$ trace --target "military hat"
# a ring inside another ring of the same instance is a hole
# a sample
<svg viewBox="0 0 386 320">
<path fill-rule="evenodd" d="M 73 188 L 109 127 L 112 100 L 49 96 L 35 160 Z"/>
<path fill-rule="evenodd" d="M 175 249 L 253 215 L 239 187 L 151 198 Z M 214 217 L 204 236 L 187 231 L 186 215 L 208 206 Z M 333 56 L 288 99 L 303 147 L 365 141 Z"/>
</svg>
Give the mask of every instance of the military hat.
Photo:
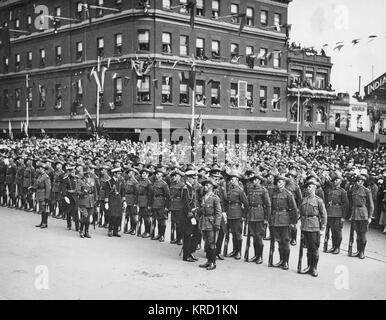
<svg viewBox="0 0 386 320">
<path fill-rule="evenodd" d="M 209 172 L 210 170 L 211 169 L 205 166 L 202 166 L 198 168 L 198 172 L 199 172 L 203 170 L 206 172 Z"/>
<path fill-rule="evenodd" d="M 139 172 L 141 175 L 143 172 L 147 172 L 149 174 L 154 173 L 152 171 L 146 168 L 142 168 L 144 169 L 140 169 Z"/>
<path fill-rule="evenodd" d="M 185 176 L 188 177 L 195 176 L 199 174 L 195 171 L 193 170 L 189 170 L 185 172 Z"/>
<path fill-rule="evenodd" d="M 332 182 L 338 179 L 342 180 L 343 178 L 341 174 L 342 173 L 336 172 L 331 176 L 331 180 Z"/>
<path fill-rule="evenodd" d="M 162 168 L 157 168 L 154 172 L 155 174 L 160 173 L 161 173 L 165 176 L 167 174 L 165 170 Z M 153 172 L 151 170 L 148 171 Z"/>
<path fill-rule="evenodd" d="M 35 168 L 44 168 L 47 166 L 42 162 L 38 161 L 35 165 Z"/>
<path fill-rule="evenodd" d="M 216 182 L 214 182 L 216 181 L 210 178 L 203 180 L 201 183 L 203 186 L 207 184 L 212 184 L 213 187 L 217 187 L 218 186 Z"/>
<path fill-rule="evenodd" d="M 235 177 L 239 179 L 241 178 L 240 174 L 236 171 L 234 170 L 230 170 L 232 171 L 227 172 L 227 174 L 230 178 Z"/>
<path fill-rule="evenodd" d="M 290 171 L 286 174 L 287 178 L 289 176 L 297 177 L 298 174 L 296 170 L 294 169 L 293 169 L 289 170 Z"/>
<path fill-rule="evenodd" d="M 218 163 L 214 163 L 211 168 L 211 171 L 222 171 L 222 169 Z"/>
<path fill-rule="evenodd" d="M 255 178 L 259 179 L 259 180 L 264 182 L 268 180 L 261 175 L 256 173 L 252 173 L 254 174 L 250 176 L 249 179 L 249 180 L 253 181 Z"/>
<path fill-rule="evenodd" d="M 66 170 L 74 170 L 75 169 L 75 165 L 73 164 L 67 164 L 66 166 Z"/>
<path fill-rule="evenodd" d="M 139 174 L 138 170 L 133 167 L 129 168 L 126 170 L 127 173 L 131 171 L 132 171 L 136 174 Z"/>
<path fill-rule="evenodd" d="M 306 187 L 311 184 L 315 185 L 316 187 L 320 187 L 320 184 L 315 177 L 310 177 L 310 178 L 306 180 L 304 184 Z"/>
<path fill-rule="evenodd" d="M 111 168 L 111 173 L 115 173 L 122 172 L 122 171 L 121 167 L 117 167 L 112 169 Z"/>
<path fill-rule="evenodd" d="M 367 174 L 363 173 L 360 174 L 355 177 L 355 178 L 357 181 L 360 180 L 367 181 L 369 177 Z"/>
<path fill-rule="evenodd" d="M 211 171 L 210 174 L 211 178 L 212 177 L 222 178 L 223 177 L 221 173 L 219 171 L 215 170 L 216 171 Z"/>
<path fill-rule="evenodd" d="M 170 176 L 178 175 L 182 176 L 186 175 L 181 171 L 182 170 L 176 169 L 170 172 Z"/>
<path fill-rule="evenodd" d="M 289 178 L 284 176 L 285 175 L 277 175 L 275 178 L 275 183 L 276 185 L 278 181 L 282 180 L 286 182 L 290 182 L 290 179 Z"/>
</svg>

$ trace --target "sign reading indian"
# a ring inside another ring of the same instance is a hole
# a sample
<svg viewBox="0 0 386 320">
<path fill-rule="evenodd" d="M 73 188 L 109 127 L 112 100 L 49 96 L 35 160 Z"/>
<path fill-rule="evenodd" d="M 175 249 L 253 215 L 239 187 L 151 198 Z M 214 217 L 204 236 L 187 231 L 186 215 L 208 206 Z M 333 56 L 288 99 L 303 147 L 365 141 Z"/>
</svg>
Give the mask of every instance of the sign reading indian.
<svg viewBox="0 0 386 320">
<path fill-rule="evenodd" d="M 369 85 L 365 86 L 365 95 L 367 96 L 371 94 L 374 91 L 378 89 L 384 85 L 386 85 L 386 73 L 384 73 L 384 74 L 375 80 L 370 83 Z"/>
</svg>

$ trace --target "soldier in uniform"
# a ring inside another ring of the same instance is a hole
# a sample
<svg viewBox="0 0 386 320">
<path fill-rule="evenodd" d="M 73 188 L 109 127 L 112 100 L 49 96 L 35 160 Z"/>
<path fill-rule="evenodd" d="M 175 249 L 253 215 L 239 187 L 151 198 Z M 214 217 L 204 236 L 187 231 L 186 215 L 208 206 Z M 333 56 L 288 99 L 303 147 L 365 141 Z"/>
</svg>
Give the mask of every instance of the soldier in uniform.
<svg viewBox="0 0 386 320">
<path fill-rule="evenodd" d="M 12 157 L 9 157 L 9 162 L 6 168 L 6 172 L 5 183 L 7 189 L 8 187 L 8 194 L 7 205 L 14 207 L 15 205 L 16 199 L 15 195 L 16 189 L 16 166 Z"/>
<path fill-rule="evenodd" d="M 198 260 L 194 255 L 196 249 L 196 245 L 194 241 L 198 234 L 197 211 L 199 207 L 200 200 L 199 191 L 200 193 L 199 187 L 195 180 L 197 174 L 194 170 L 189 170 L 185 172 L 186 181 L 183 190 L 182 200 L 183 204 L 182 209 L 182 218 L 181 228 L 183 235 L 183 261 L 194 262 Z"/>
<path fill-rule="evenodd" d="M 373 200 L 372 195 L 370 190 L 364 187 L 364 183 L 368 178 L 368 176 L 364 174 L 359 174 L 356 179 L 356 184 L 352 188 L 350 194 L 350 218 L 357 236 L 357 252 L 351 255 L 354 257 L 359 257 L 360 259 L 364 259 L 365 255 L 364 253 L 367 242 L 367 237 L 368 227 L 371 222 L 374 210 Z"/>
<path fill-rule="evenodd" d="M 45 171 L 45 165 L 42 163 L 38 163 L 37 168 L 37 175 L 34 184 L 36 191 L 36 200 L 39 205 L 39 214 L 41 214 L 41 222 L 38 226 L 37 224 L 36 227 L 47 228 L 48 217 L 49 213 L 47 208 L 50 200 L 51 192 L 51 181 L 49 177 Z"/>
<path fill-rule="evenodd" d="M 79 231 L 78 207 L 78 199 L 76 187 L 78 178 L 75 174 L 75 166 L 71 164 L 67 164 L 67 173 L 63 177 L 63 187 L 65 207 L 67 222 L 67 230 L 71 230 L 72 219 L 74 220 L 75 226 L 75 231 Z"/>
<path fill-rule="evenodd" d="M 220 199 L 213 192 L 213 188 L 217 184 L 211 179 L 202 181 L 204 187 L 205 193 L 202 198 L 201 206 L 199 212 L 199 227 L 202 233 L 205 245 L 205 250 L 207 259 L 208 259 L 206 263 L 199 265 L 199 267 L 205 268 L 208 270 L 214 270 L 216 267 L 216 252 L 217 254 L 216 245 L 216 238 L 220 228 L 221 218 L 222 214 L 221 212 Z"/>
<path fill-rule="evenodd" d="M 162 178 L 167 174 L 162 168 L 158 168 L 155 172 L 155 177 L 153 185 L 152 196 L 150 201 L 150 205 L 152 208 L 153 213 L 153 217 L 158 223 L 158 235 L 151 238 L 151 240 L 158 240 L 161 242 L 163 242 L 165 238 L 166 222 L 168 215 L 168 210 L 170 206 L 170 193 L 169 188 L 167 184 Z M 155 236 L 155 222 L 153 225 Z"/>
<path fill-rule="evenodd" d="M 275 182 L 275 174 L 271 171 L 269 171 L 265 177 L 266 178 L 266 182 L 264 184 L 264 188 L 265 186 L 269 194 L 270 200 L 272 197 L 272 195 L 275 189 L 277 188 L 274 182 Z M 270 228 L 268 228 L 268 221 L 267 224 L 264 225 L 264 236 L 263 240 L 270 240 L 270 234 L 267 235 L 267 230 L 271 231 L 270 230 Z"/>
<path fill-rule="evenodd" d="M 242 237 L 242 218 L 244 221 L 246 211 L 248 207 L 248 201 L 244 191 L 242 187 L 240 187 L 239 182 L 240 176 L 235 172 L 231 172 L 227 175 L 231 178 L 230 179 L 229 187 L 227 191 L 227 204 L 228 210 L 227 215 L 227 219 L 232 236 L 233 246 L 233 251 L 226 257 L 233 257 L 238 260 L 241 259 Z"/>
<path fill-rule="evenodd" d="M 127 205 L 125 220 L 124 229 L 124 234 L 129 233 L 127 234 L 135 235 L 138 221 L 138 182 L 135 176 L 138 175 L 138 171 L 135 169 L 130 167 L 127 171 L 127 178 L 125 182 L 126 199 Z M 130 219 L 130 230 L 128 230 L 128 223 Z"/>
<path fill-rule="evenodd" d="M 120 225 L 123 211 L 126 211 L 127 205 L 125 198 L 125 187 L 124 182 L 119 175 L 122 171 L 120 167 L 116 167 L 111 170 L 112 178 L 106 181 L 105 182 L 103 187 L 105 198 L 105 209 L 109 211 L 110 217 L 108 235 L 110 237 L 114 236 L 117 237 L 121 237 L 118 233 L 118 229 Z"/>
<path fill-rule="evenodd" d="M 88 167 L 83 168 L 83 174 L 78 179 L 76 188 L 79 199 L 80 226 L 79 233 L 80 238 L 92 238 L 89 234 L 90 217 L 93 215 L 95 208 L 97 196 L 97 190 L 95 180 L 91 177 L 90 172 Z"/>
<path fill-rule="evenodd" d="M 331 229 L 332 237 L 332 248 L 327 251 L 328 253 L 339 254 L 340 252 L 340 247 L 342 240 L 342 231 L 344 219 L 347 217 L 349 206 L 347 192 L 340 186 L 343 178 L 338 172 L 331 179 L 332 186 L 327 189 L 326 196 L 326 206 L 327 212 L 328 222 L 327 222 Z"/>
<path fill-rule="evenodd" d="M 62 168 L 63 164 L 59 159 L 56 163 L 56 169 L 53 173 L 52 188 L 51 205 L 53 216 L 57 218 L 62 217 L 63 217 L 63 205 L 62 192 L 63 188 L 62 183 L 62 179 L 64 175 L 64 172 Z M 55 216 L 58 208 L 59 214 L 59 216 Z"/>
<path fill-rule="evenodd" d="M 145 230 L 143 234 L 140 234 L 141 230 L 141 221 L 139 221 L 139 228 L 137 234 L 139 236 L 146 238 L 150 237 L 150 223 L 151 225 L 150 217 L 152 216 L 151 207 L 151 200 L 153 196 L 153 187 L 148 177 L 149 177 L 150 170 L 146 169 L 147 168 L 143 168 L 139 171 L 140 175 L 138 182 L 138 196 L 139 218 L 144 220 Z"/>
<path fill-rule="evenodd" d="M 268 190 L 260 184 L 266 179 L 258 174 L 253 174 L 250 178 L 251 183 L 248 184 L 247 192 L 248 206 L 247 217 L 249 234 L 253 237 L 254 244 L 254 248 L 255 256 L 248 262 L 255 262 L 260 265 L 263 261 L 263 251 L 264 245 L 263 241 L 264 233 L 264 226 L 267 224 L 268 218 L 271 214 L 271 203 Z"/>
<path fill-rule="evenodd" d="M 180 180 L 183 175 L 183 173 L 176 169 L 169 174 L 172 180 L 170 186 L 170 203 L 171 219 L 171 223 L 175 226 L 176 234 L 176 238 L 169 243 L 175 244 L 182 245 L 183 232 L 181 232 L 182 212 L 181 212 L 183 204 L 182 201 L 182 191 L 185 185 L 183 181 Z"/>
<path fill-rule="evenodd" d="M 302 200 L 302 194 L 299 186 L 296 182 L 295 180 L 297 176 L 297 173 L 295 169 L 291 169 L 288 173 L 287 176 L 290 180 L 286 185 L 286 189 L 292 192 L 294 196 L 297 206 L 298 208 Z M 295 223 L 295 227 L 290 229 L 290 239 L 291 237 L 290 244 L 294 247 L 297 243 L 296 238 L 297 240 L 297 228 Z"/>
<path fill-rule="evenodd" d="M 99 184 L 99 189 L 98 198 L 99 202 L 100 214 L 98 225 L 98 227 L 100 227 L 107 228 L 109 224 L 109 214 L 108 210 L 105 210 L 104 202 L 105 196 L 103 186 L 110 177 L 108 174 L 108 170 L 110 170 L 110 167 L 106 165 L 102 165 L 104 166 L 101 166 L 101 174 Z M 102 225 L 103 218 L 104 216 L 104 222 Z"/>
<path fill-rule="evenodd" d="M 2 206 L 5 206 L 6 204 L 6 190 L 5 185 L 6 171 L 6 167 L 5 156 L 4 158 L 1 154 L 0 156 L 0 199 L 1 197 L 0 202 Z"/>
<path fill-rule="evenodd" d="M 307 195 L 304 197 L 300 206 L 300 210 L 301 230 L 307 250 L 308 267 L 303 270 L 299 273 L 305 274 L 308 273 L 315 277 L 318 277 L 317 268 L 319 258 L 319 254 L 318 250 L 320 245 L 320 238 L 325 229 L 327 218 L 327 214 L 323 199 L 322 199 L 315 194 L 316 188 L 320 186 L 320 185 L 315 178 L 312 177 L 306 181 Z"/>
<path fill-rule="evenodd" d="M 289 269 L 288 263 L 290 252 L 290 241 L 289 228 L 291 224 L 293 227 L 297 220 L 297 206 L 293 194 L 284 187 L 289 180 L 288 178 L 280 175 L 276 177 L 276 183 L 277 189 L 273 190 L 271 201 L 272 213 L 268 220 L 271 232 L 271 236 L 279 243 L 279 251 L 280 259 L 279 263 L 273 265 L 276 267 L 281 267 L 285 270 Z"/>
<path fill-rule="evenodd" d="M 25 163 L 23 158 L 21 157 L 17 157 L 16 177 L 17 195 L 16 202 L 16 206 L 19 207 L 19 200 L 21 204 L 20 208 L 24 208 L 23 198 L 24 199 L 25 198 L 23 194 L 23 181 L 24 177 Z"/>
<path fill-rule="evenodd" d="M 26 210 L 33 211 L 33 185 L 35 178 L 35 170 L 33 166 L 32 165 L 32 160 L 33 159 L 29 158 L 26 161 L 26 166 L 23 175 L 23 190 L 22 194 L 23 198 L 22 202 L 23 202 L 25 211 Z"/>
</svg>

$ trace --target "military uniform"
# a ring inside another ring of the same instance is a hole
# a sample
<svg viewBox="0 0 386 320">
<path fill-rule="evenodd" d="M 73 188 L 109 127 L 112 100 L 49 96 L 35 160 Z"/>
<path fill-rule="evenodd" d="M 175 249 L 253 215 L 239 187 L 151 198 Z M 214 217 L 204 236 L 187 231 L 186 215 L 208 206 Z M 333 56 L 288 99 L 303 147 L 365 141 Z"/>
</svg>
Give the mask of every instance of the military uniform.
<svg viewBox="0 0 386 320">
<path fill-rule="evenodd" d="M 134 235 L 135 233 L 138 221 L 138 213 L 137 209 L 138 201 L 138 180 L 134 177 L 128 177 L 125 183 L 125 189 L 126 193 L 125 197 L 127 202 L 126 217 L 124 228 L 124 233 L 128 233 Z M 130 230 L 128 230 L 128 223 L 130 219 Z"/>
<path fill-rule="evenodd" d="M 335 254 L 339 254 L 340 247 L 342 240 L 342 233 L 343 223 L 342 219 L 346 218 L 348 213 L 349 205 L 347 193 L 342 187 L 338 186 L 332 186 L 326 190 L 326 205 L 328 221 L 328 224 L 331 230 L 332 236 L 332 240 L 333 248 L 327 252 L 332 252 Z"/>
<path fill-rule="evenodd" d="M 357 237 L 357 248 L 358 252 L 352 255 L 355 256 L 359 256 L 360 258 L 364 258 L 364 252 L 367 242 L 368 223 L 368 219 L 372 217 L 374 210 L 373 200 L 371 192 L 367 187 L 354 185 L 351 190 L 350 195 L 350 215 L 353 225 L 354 230 L 356 231 Z"/>
<path fill-rule="evenodd" d="M 16 176 L 17 196 L 17 202 L 19 202 L 20 200 L 21 206 L 19 207 L 24 208 L 26 208 L 25 203 L 24 201 L 25 197 L 23 194 L 24 189 L 23 188 L 23 183 L 24 173 L 25 167 L 24 160 L 19 162 L 16 168 Z M 19 203 L 16 203 L 16 206 L 19 206 Z"/>
<path fill-rule="evenodd" d="M 182 191 L 185 185 L 182 181 L 175 182 L 173 180 L 170 184 L 170 203 L 171 219 L 171 223 L 174 223 L 176 226 L 176 239 L 170 243 L 175 243 L 182 244 L 182 240 L 183 236 L 181 228 L 182 216 L 182 212 L 181 212 L 183 204 L 182 201 Z"/>
<path fill-rule="evenodd" d="M 225 181 L 223 181 L 219 183 L 218 187 L 213 190 L 214 194 L 215 194 L 219 197 L 220 201 L 221 209 L 223 214 L 222 215 L 218 237 L 216 245 L 217 251 L 217 258 L 218 256 L 221 260 L 221 255 L 220 257 L 223 242 L 225 235 L 229 232 L 227 223 L 225 221 L 224 214 L 226 211 L 226 196 L 227 198 L 226 190 L 226 186 Z"/>
<path fill-rule="evenodd" d="M 23 202 L 25 206 L 25 209 L 27 209 L 27 205 L 30 211 L 34 210 L 33 209 L 33 194 L 34 190 L 33 189 L 33 185 L 35 177 L 35 170 L 31 163 L 30 165 L 26 166 L 24 171 L 23 174 L 23 182 L 22 186 L 23 190 L 22 194 L 23 198 Z"/>
<path fill-rule="evenodd" d="M 302 193 L 298 184 L 293 181 L 291 181 L 286 185 L 286 189 L 292 192 L 294 196 L 298 208 L 302 200 Z M 297 233 L 296 223 L 295 222 L 295 227 L 290 229 L 290 234 L 291 242 L 290 240 L 291 245 L 296 245 Z"/>
<path fill-rule="evenodd" d="M 300 210 L 301 230 L 304 237 L 304 242 L 307 248 L 307 252 L 308 266 L 302 273 L 306 273 L 310 272 L 314 276 L 318 276 L 316 271 L 319 258 L 319 254 L 318 250 L 320 245 L 320 231 L 325 227 L 327 219 L 327 214 L 325 206 L 323 200 L 319 197 L 315 195 L 307 195 L 302 201 L 300 206 Z"/>
<path fill-rule="evenodd" d="M 67 199 L 69 203 L 66 202 L 65 207 L 66 216 L 67 220 L 67 229 L 71 230 L 71 220 L 73 219 L 75 226 L 75 231 L 79 231 L 78 205 L 78 201 L 79 201 L 76 188 L 77 184 L 77 176 L 71 175 L 66 174 L 63 178 L 63 185 L 64 195 Z"/>
<path fill-rule="evenodd" d="M 152 195 L 150 203 L 153 213 L 153 219 L 156 219 L 158 223 L 158 233 L 157 237 L 153 237 L 152 240 L 164 240 L 165 233 L 166 227 L 166 221 L 168 218 L 168 212 L 167 210 L 170 206 L 171 196 L 169 188 L 167 184 L 164 180 L 160 179 L 161 180 L 155 180 L 153 186 Z"/>
<path fill-rule="evenodd" d="M 78 179 L 76 187 L 79 199 L 80 226 L 79 233 L 82 238 L 84 237 L 91 238 L 89 234 L 89 230 L 90 218 L 94 213 L 96 203 L 97 195 L 97 190 L 95 180 L 91 177 L 82 176 Z M 83 232 L 83 227 L 84 229 L 84 235 Z"/>
<path fill-rule="evenodd" d="M 6 205 L 6 189 L 5 185 L 6 171 L 6 167 L 7 167 L 3 159 L 0 162 L 0 194 L 1 200 L 0 198 L 1 203 L 3 206 Z"/>
<path fill-rule="evenodd" d="M 102 174 L 99 180 L 99 187 L 98 198 L 100 214 L 98 223 L 99 227 L 108 227 L 109 223 L 109 218 L 110 218 L 109 214 L 109 210 L 106 210 L 104 204 L 105 195 L 103 187 L 107 180 L 111 179 L 110 178 L 107 174 Z M 102 226 L 102 219 L 104 215 L 104 222 Z"/>
<path fill-rule="evenodd" d="M 8 196 L 7 203 L 10 203 L 11 206 L 15 206 L 15 202 L 16 200 L 15 196 L 16 188 L 16 165 L 12 162 L 10 162 L 6 169 L 5 184 L 8 189 Z"/>
<path fill-rule="evenodd" d="M 264 246 L 263 241 L 264 233 L 265 229 L 264 225 L 264 221 L 268 221 L 268 217 L 270 216 L 271 212 L 271 202 L 269 196 L 268 190 L 260 185 L 256 185 L 251 182 L 248 186 L 247 193 L 248 205 L 247 216 L 249 235 L 253 236 L 254 244 L 255 257 L 250 260 L 254 262 L 262 263 L 263 251 Z"/>
<path fill-rule="evenodd" d="M 138 202 L 140 219 L 143 219 L 145 226 L 145 231 L 141 236 L 150 237 L 150 225 L 151 223 L 150 218 L 152 215 L 151 208 L 150 210 L 153 191 L 152 184 L 148 178 L 143 178 L 141 175 L 138 180 Z"/>
<path fill-rule="evenodd" d="M 38 202 L 39 206 L 39 212 L 41 215 L 41 223 L 36 227 L 47 228 L 47 224 L 49 212 L 48 213 L 47 207 L 49 203 L 51 194 L 51 181 L 48 175 L 44 172 L 38 175 L 35 180 L 34 185 L 34 186 L 36 190 L 36 201 Z"/>
<path fill-rule="evenodd" d="M 275 241 L 278 241 L 279 245 L 280 262 L 274 266 L 285 268 L 283 269 L 288 269 L 288 263 L 290 251 L 290 247 L 289 244 L 290 240 L 289 229 L 290 224 L 295 224 L 297 221 L 297 206 L 293 194 L 285 188 L 281 190 L 277 187 L 272 194 L 271 202 L 272 208 L 272 213 L 270 217 L 268 222 L 270 226 L 271 234 Z"/>
<path fill-rule="evenodd" d="M 52 185 L 52 189 L 51 206 L 52 207 L 51 211 L 55 217 L 56 215 L 56 208 L 58 207 L 59 212 L 59 216 L 63 216 L 63 203 L 62 192 L 63 188 L 62 183 L 62 179 L 64 175 L 64 171 L 60 169 L 61 170 L 56 170 L 53 175 Z"/>
</svg>

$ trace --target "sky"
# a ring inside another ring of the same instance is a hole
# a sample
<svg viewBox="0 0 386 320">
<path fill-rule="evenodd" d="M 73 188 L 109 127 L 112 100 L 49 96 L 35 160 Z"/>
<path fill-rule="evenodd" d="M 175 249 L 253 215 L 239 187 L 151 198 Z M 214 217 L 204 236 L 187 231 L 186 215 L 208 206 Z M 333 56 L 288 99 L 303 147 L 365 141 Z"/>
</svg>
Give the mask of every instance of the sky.
<svg viewBox="0 0 386 320">
<path fill-rule="evenodd" d="M 294 41 L 302 46 L 319 48 L 326 44 L 330 44 L 325 49 L 327 55 L 331 57 L 333 65 L 331 72 L 331 83 L 336 92 L 348 92 L 352 95 L 359 89 L 359 76 L 361 76 L 361 95 L 364 94 L 364 87 L 372 81 L 386 72 L 386 0 L 336 0 L 294 0 L 289 4 L 288 13 L 288 23 L 292 25 L 290 36 L 290 43 Z M 333 50 L 338 41 L 343 41 L 344 45 L 341 50 Z M 377 39 L 369 42 L 368 35 L 378 35 Z M 351 43 L 352 39 L 362 39 L 356 46 Z"/>
</svg>

